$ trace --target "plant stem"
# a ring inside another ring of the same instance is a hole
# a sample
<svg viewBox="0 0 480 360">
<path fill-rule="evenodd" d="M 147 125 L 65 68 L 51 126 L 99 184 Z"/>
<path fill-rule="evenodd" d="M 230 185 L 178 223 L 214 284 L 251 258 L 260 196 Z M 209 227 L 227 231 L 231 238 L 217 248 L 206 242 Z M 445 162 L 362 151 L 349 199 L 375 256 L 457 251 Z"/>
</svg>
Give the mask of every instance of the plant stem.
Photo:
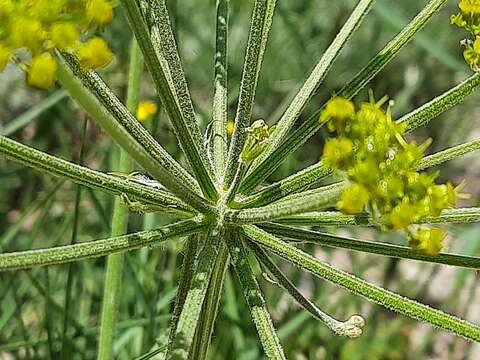
<svg viewBox="0 0 480 360">
<path fill-rule="evenodd" d="M 100 332 L 97 356 L 99 360 L 108 360 L 114 357 L 113 350 L 113 346 L 119 306 L 119 296 L 121 289 L 121 281 L 123 274 L 124 253 L 116 253 L 108 256 L 105 273 L 104 290 L 100 323 Z M 131 41 L 129 72 L 128 77 L 127 102 L 127 108 L 131 113 L 135 112 L 138 106 L 141 76 L 143 65 L 142 57 L 135 39 Z M 120 198 L 116 197 L 114 201 L 113 212 L 111 226 L 111 237 L 123 235 L 127 232 L 129 212 L 127 207 Z M 124 173 L 130 173 L 133 168 L 133 162 L 129 155 L 124 151 L 118 148 L 118 163 L 115 170 Z"/>
</svg>

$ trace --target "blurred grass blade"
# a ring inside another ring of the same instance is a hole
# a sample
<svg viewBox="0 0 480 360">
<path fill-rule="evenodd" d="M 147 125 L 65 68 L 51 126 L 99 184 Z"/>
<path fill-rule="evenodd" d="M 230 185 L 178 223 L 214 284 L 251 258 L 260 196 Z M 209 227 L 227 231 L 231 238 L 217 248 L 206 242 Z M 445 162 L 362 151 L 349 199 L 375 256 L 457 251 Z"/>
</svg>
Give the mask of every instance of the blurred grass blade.
<svg viewBox="0 0 480 360">
<path fill-rule="evenodd" d="M 408 247 L 385 243 L 360 240 L 333 235 L 305 229 L 276 224 L 263 224 L 260 227 L 269 233 L 304 243 L 309 243 L 336 248 L 342 248 L 369 253 L 401 258 L 418 260 L 427 262 L 436 263 L 475 269 L 480 269 L 480 258 L 476 257 L 445 253 L 441 253 L 436 256 L 431 256 L 423 254 Z"/>
<path fill-rule="evenodd" d="M 178 55 L 165 4 L 163 0 L 157 1 L 149 0 L 150 5 L 155 5 L 152 9 L 156 21 L 154 27 L 161 39 L 162 44 L 152 42 L 151 35 L 142 15 L 139 3 L 135 0 L 121 0 L 122 4 L 138 43 L 142 51 L 145 62 L 155 84 L 157 92 L 175 130 L 176 135 L 182 149 L 193 171 L 202 191 L 206 198 L 216 200 L 218 196 L 210 166 L 197 122 Z M 162 54 L 169 63 L 168 73 L 158 55 Z"/>
<path fill-rule="evenodd" d="M 114 358 L 113 348 L 116 332 L 117 318 L 120 299 L 120 294 L 122 287 L 124 257 L 124 253 L 117 253 L 108 256 L 107 259 L 104 278 L 104 291 L 102 301 L 102 308 L 100 322 L 100 330 L 97 353 L 98 360 L 108 360 Z M 135 113 L 138 107 L 143 63 L 139 47 L 135 40 L 133 39 L 130 46 L 130 54 L 127 89 L 127 110 L 131 113 Z M 128 228 L 129 211 L 127 206 L 119 196 L 114 201 L 111 224 L 111 237 L 127 234 Z M 118 158 L 118 162 L 113 170 L 123 173 L 131 173 L 133 169 L 133 162 L 128 153 L 116 147 Z"/>
<path fill-rule="evenodd" d="M 346 98 L 351 98 L 357 94 L 369 81 L 389 63 L 393 58 L 413 37 L 417 32 L 421 30 L 436 12 L 445 4 L 446 0 L 431 0 L 413 20 L 380 51 L 339 93 Z M 318 131 L 322 125 L 318 120 L 321 109 L 319 109 L 301 125 L 287 136 L 284 141 L 265 158 L 250 174 L 246 176 L 240 188 L 241 193 L 246 194 L 252 191 L 281 165 L 290 154 L 296 150 Z"/>
<path fill-rule="evenodd" d="M 188 217 L 192 215 L 191 208 L 168 192 L 158 189 L 153 189 L 147 186 L 115 176 L 102 173 L 73 163 L 48 154 L 17 142 L 8 138 L 0 136 L 0 152 L 12 160 L 40 171 L 71 180 L 78 184 L 109 193 L 115 195 L 125 194 L 132 200 L 138 200 L 157 206 L 167 213 L 176 214 L 182 217 Z"/>
<path fill-rule="evenodd" d="M 279 286 L 289 293 L 299 304 L 315 318 L 321 321 L 331 330 L 337 335 L 352 338 L 359 337 L 362 333 L 362 329 L 365 323 L 364 319 L 358 315 L 353 315 L 347 320 L 343 322 L 335 319 L 318 308 L 315 304 L 305 297 L 270 258 L 264 250 L 254 242 L 250 242 L 249 246 L 254 252 L 256 256 L 274 277 L 278 282 Z"/>
<path fill-rule="evenodd" d="M 367 214 L 363 213 L 355 215 L 346 215 L 340 212 L 332 211 L 323 212 L 319 211 L 295 215 L 276 220 L 276 222 L 288 225 L 307 226 L 372 226 L 377 223 Z M 458 224 L 475 223 L 480 222 L 480 208 L 475 207 L 469 208 L 459 208 L 449 209 L 442 211 L 441 215 L 437 217 L 430 217 L 424 218 L 417 222 L 419 224 Z"/>
<path fill-rule="evenodd" d="M 367 282 L 350 274 L 334 268 L 329 265 L 318 260 L 306 253 L 253 226 L 243 226 L 244 233 L 256 243 L 269 250 L 300 268 L 311 272 L 312 274 L 350 291 L 355 294 L 360 295 L 389 309 L 414 319 L 427 322 L 437 327 L 474 341 L 480 341 L 480 327 L 477 325 L 412 300 Z"/>
<path fill-rule="evenodd" d="M 126 235 L 63 246 L 53 247 L 44 249 L 32 250 L 0 254 L 0 271 L 25 269 L 37 266 L 60 264 L 104 256 L 117 252 L 136 249 L 147 246 L 155 246 L 170 239 L 182 237 L 203 231 L 205 227 L 198 219 L 189 219 L 169 225 L 150 231 L 143 231 Z"/>
<path fill-rule="evenodd" d="M 235 119 L 235 123 L 228 154 L 227 166 L 225 170 L 224 189 L 227 189 L 235 176 L 238 164 L 237 163 L 244 146 L 247 134 L 245 130 L 249 125 L 251 121 L 253 108 L 260 69 L 263 61 L 263 56 L 273 16 L 276 0 L 255 0 L 252 13 L 250 28 L 240 86 L 238 104 Z"/>
<path fill-rule="evenodd" d="M 375 0 L 360 0 L 343 26 L 337 34 L 333 41 L 326 50 L 305 82 L 294 98 L 277 124 L 276 129 L 269 141 L 269 147 L 257 158 L 252 166 L 251 171 L 255 169 L 258 164 L 271 154 L 284 140 L 290 130 L 305 108 L 306 105 L 313 96 L 323 81 L 342 49 L 362 22 L 365 17 L 372 7 Z"/>
<path fill-rule="evenodd" d="M 0 135 L 7 136 L 11 135 L 25 126 L 31 122 L 44 112 L 52 107 L 67 97 L 68 93 L 64 90 L 57 90 L 44 99 L 40 102 L 21 115 L 14 119 L 10 121 L 2 128 L 0 126 Z"/>
<path fill-rule="evenodd" d="M 265 353 L 268 359 L 286 359 L 283 349 L 277 336 L 261 290 L 258 284 L 248 260 L 248 255 L 243 243 L 238 234 L 235 233 L 227 239 L 230 255 L 248 306 L 249 306 L 251 315 L 254 322 Z"/>
</svg>

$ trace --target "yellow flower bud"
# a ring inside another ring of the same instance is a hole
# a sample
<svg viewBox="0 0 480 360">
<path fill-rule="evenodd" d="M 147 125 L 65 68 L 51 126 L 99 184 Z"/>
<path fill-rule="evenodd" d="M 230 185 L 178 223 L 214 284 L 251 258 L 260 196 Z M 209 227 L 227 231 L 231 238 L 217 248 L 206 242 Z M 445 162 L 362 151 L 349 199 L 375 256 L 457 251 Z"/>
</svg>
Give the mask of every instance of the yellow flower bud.
<svg viewBox="0 0 480 360">
<path fill-rule="evenodd" d="M 331 139 L 327 141 L 324 147 L 323 154 L 323 161 L 325 165 L 333 169 L 337 169 L 344 170 L 353 163 L 353 145 L 352 141 L 346 138 L 341 137 L 337 139 Z"/>
<path fill-rule="evenodd" d="M 35 54 L 42 50 L 43 42 L 46 37 L 46 32 L 42 25 L 39 21 L 28 18 L 20 18 L 13 21 L 11 34 L 9 40 L 12 47 L 17 48 L 26 48 Z"/>
<path fill-rule="evenodd" d="M 86 19 L 89 26 L 94 26 L 103 27 L 108 24 L 112 20 L 113 14 L 113 8 L 111 2 L 107 0 L 88 0 L 85 10 L 86 12 Z"/>
<path fill-rule="evenodd" d="M 80 37 L 79 32 L 73 24 L 67 23 L 57 23 L 51 26 L 50 33 L 52 43 L 53 41 L 54 46 L 61 50 L 68 50 L 74 48 L 78 42 Z"/>
<path fill-rule="evenodd" d="M 458 6 L 463 13 L 471 14 L 473 15 L 480 14 L 480 2 L 477 0 L 461 0 Z"/>
<path fill-rule="evenodd" d="M 27 81 L 29 85 L 40 88 L 45 89 L 52 87 L 55 81 L 55 76 L 58 66 L 58 65 L 52 55 L 48 53 L 44 53 L 36 57 L 32 58 L 32 62 L 27 74 Z"/>
<path fill-rule="evenodd" d="M 367 189 L 361 185 L 356 184 L 352 184 L 343 191 L 340 201 L 337 203 L 337 207 L 343 212 L 347 214 L 358 214 L 364 209 L 368 202 L 370 197 L 369 193 Z"/>
<path fill-rule="evenodd" d="M 103 67 L 107 65 L 111 62 L 113 55 L 105 41 L 100 38 L 96 37 L 89 40 L 85 43 L 80 46 L 77 52 L 78 57 L 82 66 L 88 69 L 95 69 Z"/>
<path fill-rule="evenodd" d="M 157 106 L 155 102 L 147 100 L 148 101 L 144 101 L 140 102 L 137 111 L 137 119 L 142 122 L 149 120 L 157 111 Z"/>
</svg>

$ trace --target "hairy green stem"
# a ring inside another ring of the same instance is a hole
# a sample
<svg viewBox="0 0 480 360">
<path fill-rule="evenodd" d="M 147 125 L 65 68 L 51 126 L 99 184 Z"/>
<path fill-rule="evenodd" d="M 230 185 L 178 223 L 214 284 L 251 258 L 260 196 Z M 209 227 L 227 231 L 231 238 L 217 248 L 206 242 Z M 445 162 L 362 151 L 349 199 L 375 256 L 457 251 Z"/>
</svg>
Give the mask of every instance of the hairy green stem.
<svg viewBox="0 0 480 360">
<path fill-rule="evenodd" d="M 253 226 L 243 226 L 243 232 L 256 243 L 269 250 L 300 268 L 306 270 L 319 277 L 344 288 L 355 294 L 360 295 L 389 309 L 400 313 L 411 318 L 427 322 L 439 328 L 446 330 L 474 341 L 480 341 L 480 327 L 464 320 L 404 297 L 372 284 L 364 280 L 342 271 L 338 270 L 289 244 L 282 241 L 264 231 Z"/>
<path fill-rule="evenodd" d="M 248 254 L 238 233 L 235 233 L 227 239 L 230 255 L 236 272 L 238 277 L 247 303 L 249 307 L 252 318 L 254 322 L 265 353 L 268 359 L 286 359 L 281 344 L 275 331 L 273 323 L 269 313 L 261 290 L 254 275 L 248 259 Z"/>
<path fill-rule="evenodd" d="M 265 222 L 286 217 L 295 214 L 302 213 L 316 209 L 326 208 L 335 204 L 344 188 L 344 183 L 333 184 L 333 185 L 296 194 L 291 195 L 271 204 L 262 207 L 237 210 L 230 210 L 226 212 L 225 217 L 226 222 L 233 225 L 258 223 Z"/>
<path fill-rule="evenodd" d="M 300 228 L 276 224 L 262 224 L 260 227 L 264 230 L 274 235 L 283 237 L 304 243 L 310 243 L 337 248 L 342 248 L 369 253 L 384 255 L 393 257 L 418 260 L 433 263 L 438 263 L 475 269 L 480 269 L 480 258 L 447 253 L 441 253 L 435 256 L 430 256 L 414 250 L 408 247 L 385 243 L 360 240 L 338 236 Z"/>
<path fill-rule="evenodd" d="M 126 179 L 96 171 L 73 163 L 48 154 L 17 142 L 6 137 L 0 136 L 0 152 L 12 160 L 40 171 L 44 172 L 70 180 L 78 184 L 94 189 L 100 190 L 110 194 L 117 195 L 126 194 L 131 200 L 135 200 L 158 206 L 160 210 L 173 215 L 183 217 L 189 217 L 193 215 L 194 210 L 167 191 L 152 188 Z"/>
<path fill-rule="evenodd" d="M 170 239 L 182 237 L 203 231 L 206 227 L 201 218 L 194 218 L 185 220 L 150 231 L 144 231 L 121 236 L 70 245 L 49 248 L 45 249 L 31 250 L 0 254 L 0 271 L 25 269 L 37 266 L 52 265 L 60 264 L 99 257 L 123 251 L 136 249 L 147 246 L 155 246 Z"/>
<path fill-rule="evenodd" d="M 282 218 L 274 221 L 287 225 L 308 226 L 373 226 L 377 223 L 368 214 L 364 213 L 353 215 L 347 215 L 340 212 L 332 211 L 327 211 L 323 212 L 319 211 L 295 215 Z M 418 224 L 456 224 L 475 223 L 480 221 L 480 208 L 475 207 L 469 208 L 459 208 L 449 209 L 442 211 L 441 215 L 437 217 L 425 217 L 416 222 Z"/>
</svg>

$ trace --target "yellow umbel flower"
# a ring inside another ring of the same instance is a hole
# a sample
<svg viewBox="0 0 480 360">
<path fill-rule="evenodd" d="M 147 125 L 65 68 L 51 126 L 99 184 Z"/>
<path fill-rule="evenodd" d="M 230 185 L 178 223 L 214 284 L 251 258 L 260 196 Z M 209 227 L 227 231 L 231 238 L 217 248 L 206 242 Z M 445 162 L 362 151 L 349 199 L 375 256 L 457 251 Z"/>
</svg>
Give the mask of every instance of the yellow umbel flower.
<svg viewBox="0 0 480 360">
<path fill-rule="evenodd" d="M 427 173 L 419 172 L 415 169 L 431 142 L 430 139 L 419 145 L 414 142 L 408 143 L 404 138 L 405 127 L 392 120 L 390 108 L 383 112 L 382 105 L 389 99 L 385 97 L 376 102 L 372 94 L 370 102 L 361 104 L 357 111 L 349 100 L 336 97 L 329 101 L 320 117 L 320 122 L 328 121 L 329 130 L 337 133 L 338 137 L 327 141 L 324 147 L 322 160 L 325 165 L 346 176 L 350 184 L 343 192 L 336 208 L 347 214 L 356 214 L 367 210 L 384 229 L 405 230 L 410 235 L 410 227 L 418 220 L 427 216 L 438 216 L 442 210 L 455 206 L 460 188 L 455 188 L 450 184 L 435 184 L 438 173 Z M 420 232 L 418 236 L 423 245 L 418 250 L 431 253 L 438 247 L 439 232 Z M 432 240 L 425 241 L 430 234 Z"/>
<path fill-rule="evenodd" d="M 157 104 L 154 102 L 149 100 L 145 100 L 140 102 L 138 107 L 136 116 L 139 121 L 142 122 L 149 120 L 157 111 Z"/>
<path fill-rule="evenodd" d="M 55 80 L 55 76 L 58 66 L 56 62 L 50 53 L 44 53 L 40 55 L 33 58 L 31 65 L 27 73 L 27 81 L 29 85 L 40 88 L 45 89 L 49 88 L 54 85 Z"/>
<path fill-rule="evenodd" d="M 78 57 L 82 66 L 89 69 L 94 69 L 103 67 L 107 65 L 111 62 L 113 55 L 105 41 L 100 38 L 96 37 L 89 40 L 85 43 L 81 45 L 77 51 Z"/>
<path fill-rule="evenodd" d="M 89 69 L 94 69 L 106 66 L 112 59 L 113 55 L 104 41 L 99 38 L 94 38 L 82 43 L 81 39 L 93 31 L 104 28 L 113 18 L 113 1 L 107 0 L 0 0 L 0 72 L 4 69 L 7 63 L 14 60 L 22 70 L 39 68 L 40 64 L 47 65 L 47 59 L 43 54 L 48 53 L 52 55 L 48 60 L 51 69 L 55 49 L 75 55 L 80 58 L 83 66 Z M 45 81 L 55 73 L 51 71 L 45 74 L 44 81 L 36 81 L 41 77 L 36 73 L 27 75 L 28 83 L 53 84 L 53 81 Z M 44 89 L 46 85 L 35 85 Z"/>
</svg>

